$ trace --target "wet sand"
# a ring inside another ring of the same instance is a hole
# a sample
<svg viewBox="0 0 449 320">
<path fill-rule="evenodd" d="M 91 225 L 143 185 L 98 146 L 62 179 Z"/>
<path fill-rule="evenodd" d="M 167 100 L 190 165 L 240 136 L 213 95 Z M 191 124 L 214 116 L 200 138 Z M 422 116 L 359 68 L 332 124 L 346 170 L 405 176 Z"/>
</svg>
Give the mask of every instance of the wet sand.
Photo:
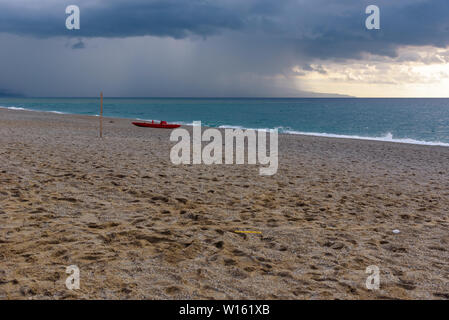
<svg viewBox="0 0 449 320">
<path fill-rule="evenodd" d="M 279 170 L 275 176 L 260 176 L 257 165 L 173 165 L 170 161 L 169 131 L 134 127 L 125 119 L 104 119 L 104 139 L 98 138 L 98 118 L 92 117 L 0 109 L 0 299 L 391 299 L 449 299 L 449 148 L 293 135 L 279 135 Z M 78 265 L 81 273 L 80 289 L 71 291 L 65 287 L 66 269 L 70 265 Z M 374 264 L 380 268 L 380 290 L 367 290 L 365 268 Z M 236 233 L 237 230 L 261 231 L 253 234 Z"/>
</svg>

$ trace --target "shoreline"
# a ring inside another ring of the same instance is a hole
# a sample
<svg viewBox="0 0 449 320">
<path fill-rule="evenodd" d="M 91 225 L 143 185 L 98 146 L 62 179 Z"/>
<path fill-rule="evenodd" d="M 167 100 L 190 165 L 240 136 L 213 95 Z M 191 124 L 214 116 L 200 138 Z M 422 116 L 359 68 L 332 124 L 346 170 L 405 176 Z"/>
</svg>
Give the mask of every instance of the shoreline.
<svg viewBox="0 0 449 320">
<path fill-rule="evenodd" d="M 409 138 L 398 138 L 396 139 L 392 137 L 391 132 L 382 137 L 375 137 L 339 134 L 325 133 L 303 132 L 292 130 L 287 130 L 283 132 L 279 132 L 279 135 L 293 135 L 317 137 L 336 139 L 361 140 L 364 141 L 374 141 L 390 143 L 394 143 L 426 146 L 439 147 L 449 147 L 449 143 L 417 140 Z M 0 106 L 0 109 L 15 111 L 46 113 L 71 116 L 83 116 L 96 118 L 100 115 L 85 115 L 73 113 L 68 113 L 57 111 L 45 111 L 28 109 L 16 107 L 8 107 Z M 268 128 L 247 128 L 239 126 L 227 125 L 222 125 L 218 127 L 201 126 L 204 128 L 227 129 L 256 130 L 266 131 Z M 113 117 L 103 116 L 104 119 L 136 120 L 143 121 L 152 121 L 152 119 L 130 118 Z M 185 127 L 193 127 L 193 124 L 186 123 L 182 121 L 176 122 Z"/>
</svg>

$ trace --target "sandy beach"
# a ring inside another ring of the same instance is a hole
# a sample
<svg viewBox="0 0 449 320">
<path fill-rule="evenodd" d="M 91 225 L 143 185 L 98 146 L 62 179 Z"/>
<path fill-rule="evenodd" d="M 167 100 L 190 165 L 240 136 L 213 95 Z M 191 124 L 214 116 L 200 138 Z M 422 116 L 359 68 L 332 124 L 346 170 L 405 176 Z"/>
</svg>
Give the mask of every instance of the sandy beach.
<svg viewBox="0 0 449 320">
<path fill-rule="evenodd" d="M 173 165 L 170 161 L 170 131 L 133 127 L 129 119 L 104 118 L 104 139 L 98 138 L 98 118 L 93 117 L 0 109 L 0 299 L 449 299 L 449 148 L 444 147 L 293 135 L 279 135 L 279 170 L 275 176 L 260 176 L 257 165 Z M 81 271 L 80 289 L 71 291 L 65 287 L 66 267 L 75 264 Z M 367 290 L 365 268 L 374 264 L 380 268 L 380 290 Z M 261 233 L 243 234 L 235 230 L 257 231 Z"/>
</svg>

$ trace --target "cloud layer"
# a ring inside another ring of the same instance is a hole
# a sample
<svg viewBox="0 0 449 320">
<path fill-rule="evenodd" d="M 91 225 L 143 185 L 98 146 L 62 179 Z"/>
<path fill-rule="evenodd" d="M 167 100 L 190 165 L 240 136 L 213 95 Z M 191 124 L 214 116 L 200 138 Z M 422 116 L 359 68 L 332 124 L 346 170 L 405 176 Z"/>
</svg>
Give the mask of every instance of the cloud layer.
<svg viewBox="0 0 449 320">
<path fill-rule="evenodd" d="M 1 38 L 3 51 L 0 55 L 0 67 L 28 60 L 47 66 L 48 82 L 63 77 L 62 72 L 51 67 L 63 61 L 62 55 L 71 56 L 66 69 L 71 69 L 82 63 L 86 73 L 76 75 L 79 82 L 91 75 L 91 71 L 103 65 L 102 70 L 114 68 L 123 72 L 115 74 L 115 79 L 130 88 L 141 87 L 131 79 L 143 78 L 157 87 L 164 82 L 166 87 L 160 88 L 161 96 L 175 87 L 183 93 L 191 91 L 198 95 L 203 89 L 205 94 L 250 95 L 260 91 L 269 94 L 301 93 L 301 80 L 292 80 L 292 68 L 297 67 L 296 73 L 314 71 L 326 75 L 324 64 L 358 60 L 362 61 L 367 54 L 392 59 L 390 63 L 398 63 L 398 49 L 407 46 L 447 47 L 449 43 L 449 0 L 361 0 L 278 0 L 39 0 L 0 0 L 0 33 L 6 34 Z M 374 2 L 381 9 L 381 30 L 367 30 L 365 26 L 365 8 Z M 81 9 L 81 30 L 67 30 L 65 26 L 65 7 L 75 4 Z M 0 85 L 6 89 L 16 75 L 2 73 Z M 423 57 L 411 54 L 399 57 L 404 61 L 422 61 Z M 33 91 L 17 82 L 11 89 L 28 92 Z M 19 70 L 14 71 L 25 75 L 36 82 L 30 70 Z M 58 92 L 73 92 L 62 88 L 54 81 Z M 141 66 L 132 75 L 127 72 L 136 65 Z M 102 60 L 105 50 L 114 51 Z M 107 79 L 98 76 L 98 82 L 105 83 Z M 176 73 L 176 77 L 167 74 L 167 69 Z M 47 56 L 41 56 L 36 52 L 47 52 Z M 30 66 L 36 73 L 40 67 Z M 71 54 L 66 50 L 73 50 L 78 54 Z M 142 94 L 150 89 L 142 87 Z M 142 51 L 152 55 L 147 57 Z"/>
<path fill-rule="evenodd" d="M 373 1 L 333 0 L 283 0 L 279 1 L 263 0 L 107 0 L 100 1 L 84 0 L 40 0 L 38 6 L 35 1 L 23 0 L 1 0 L 0 5 L 0 32 L 4 32 L 39 37 L 65 36 L 70 37 L 131 37 L 147 35 L 180 39 L 193 36 L 208 37 L 232 30 L 248 34 L 263 35 L 267 42 L 273 38 L 292 43 L 297 49 L 314 56 L 346 57 L 364 51 L 381 54 L 394 55 L 394 49 L 399 45 L 424 45 L 445 46 L 449 44 L 449 0 L 377 0 L 376 4 L 381 8 L 381 30 L 376 32 L 369 31 L 364 28 L 365 8 Z M 65 28 L 65 6 L 76 3 L 81 9 L 81 30 L 70 31 Z"/>
</svg>

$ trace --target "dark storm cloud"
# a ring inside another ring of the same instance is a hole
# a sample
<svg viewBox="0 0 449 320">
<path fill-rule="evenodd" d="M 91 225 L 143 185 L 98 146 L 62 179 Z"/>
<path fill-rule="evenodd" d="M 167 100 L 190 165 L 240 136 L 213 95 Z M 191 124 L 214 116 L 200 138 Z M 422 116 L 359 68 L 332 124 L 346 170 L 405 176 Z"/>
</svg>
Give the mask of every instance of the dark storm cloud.
<svg viewBox="0 0 449 320">
<path fill-rule="evenodd" d="M 32 6 L 23 1 L 11 1 L 0 2 L 0 31 L 11 33 L 41 37 L 65 36 L 102 37 L 125 37 L 151 35 L 156 36 L 167 36 L 175 38 L 184 38 L 190 35 L 206 36 L 218 33 L 221 29 L 236 29 L 241 28 L 245 17 L 244 13 L 228 6 L 225 1 L 181 0 L 142 0 L 66 1 L 45 1 L 38 6 Z M 69 31 L 65 27 L 65 8 L 69 5 L 78 5 L 81 12 L 81 29 Z"/>
<path fill-rule="evenodd" d="M 79 41 L 72 45 L 71 46 L 72 49 L 84 49 L 85 47 L 85 43 L 81 40 L 79 40 Z"/>
<path fill-rule="evenodd" d="M 12 90 L 4 89 L 0 88 L 0 97 L 19 97 L 23 95 L 21 94 L 16 92 L 10 91 Z"/>
<path fill-rule="evenodd" d="M 282 42 L 281 46 L 291 47 L 302 54 L 322 58 L 355 58 L 362 52 L 369 52 L 394 57 L 396 47 L 403 45 L 422 45 L 445 46 L 449 44 L 449 0 L 379 0 L 375 1 L 343 0 L 317 0 L 313 1 L 299 0 L 157 0 L 151 1 L 147 0 L 61 1 L 41 0 L 37 6 L 33 1 L 14 0 L 16 1 L 0 1 L 0 32 L 4 32 L 39 37 L 65 36 L 70 37 L 129 37 L 149 35 L 179 39 L 194 36 L 207 37 L 233 30 L 250 36 L 254 34 L 261 35 L 264 42 Z M 365 9 L 368 4 L 377 4 L 381 10 L 381 30 L 365 30 L 364 23 L 366 18 Z M 65 27 L 65 7 L 72 4 L 79 5 L 81 12 L 81 29 L 69 31 Z"/>
<path fill-rule="evenodd" d="M 313 36 L 303 38 L 298 45 L 299 50 L 311 56 L 322 58 L 357 58 L 361 52 L 366 52 L 395 57 L 397 47 L 407 45 L 421 46 L 426 45 L 444 47 L 449 44 L 449 0 L 429 0 L 377 1 L 361 1 L 357 3 L 353 1 L 340 1 L 341 5 L 347 7 L 338 14 L 328 14 L 324 15 L 317 12 L 314 16 L 324 23 L 318 24 L 311 29 Z M 380 7 L 381 17 L 381 30 L 365 30 L 364 25 L 367 15 L 361 15 L 368 4 L 376 4 Z"/>
<path fill-rule="evenodd" d="M 306 64 L 302 66 L 302 70 L 306 71 L 310 71 L 317 72 L 321 74 L 325 74 L 327 73 L 322 66 L 311 66 L 310 64 Z"/>
</svg>

